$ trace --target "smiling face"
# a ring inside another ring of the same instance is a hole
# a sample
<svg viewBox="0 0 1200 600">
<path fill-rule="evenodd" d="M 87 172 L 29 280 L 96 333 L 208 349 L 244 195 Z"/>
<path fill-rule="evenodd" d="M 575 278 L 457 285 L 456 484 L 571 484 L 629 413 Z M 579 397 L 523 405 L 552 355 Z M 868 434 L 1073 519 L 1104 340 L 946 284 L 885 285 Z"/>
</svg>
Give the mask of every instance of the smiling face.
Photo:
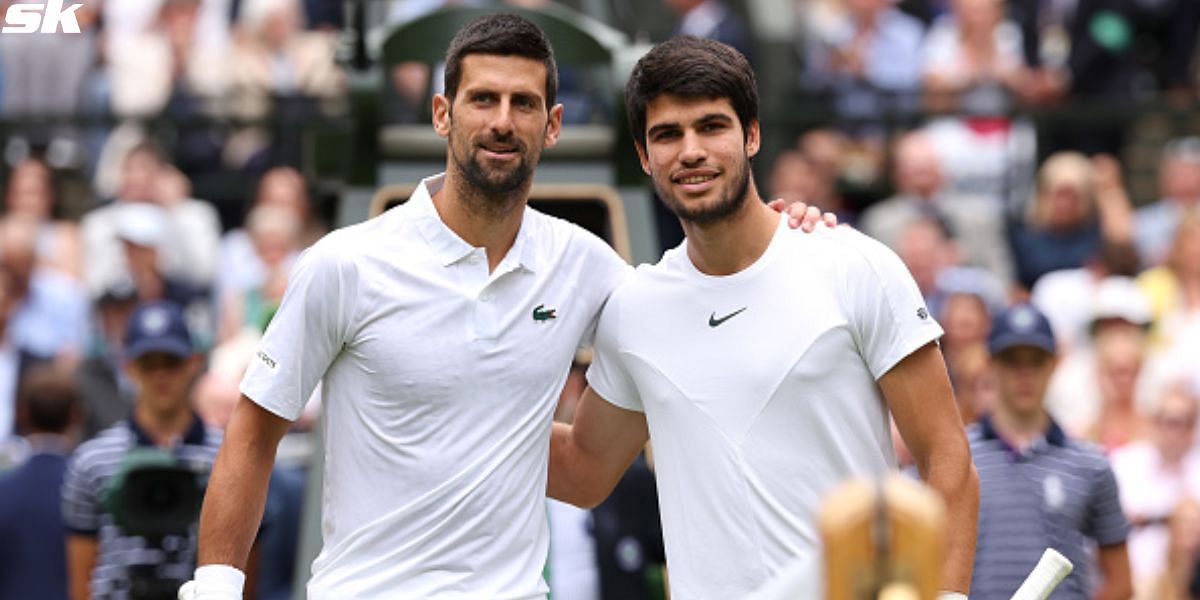
<svg viewBox="0 0 1200 600">
<path fill-rule="evenodd" d="M 646 134 L 644 142 L 636 145 L 644 171 L 651 176 L 657 193 L 666 205 L 682 220 L 702 225 L 722 220 L 737 212 L 750 194 L 750 158 L 759 152 L 760 134 L 758 121 L 752 121 L 744 133 L 731 102 L 724 98 L 693 98 L 663 93 L 646 104 Z"/>
<path fill-rule="evenodd" d="M 448 172 L 478 194 L 490 199 L 506 199 L 527 189 L 543 148 L 553 146 L 561 127 L 562 105 L 547 108 L 545 95 L 546 71 L 542 61 L 516 56 L 473 54 L 463 58 L 461 83 L 453 99 L 438 95 L 434 100 L 434 124 L 438 133 L 449 140 L 449 157 Z"/>
</svg>

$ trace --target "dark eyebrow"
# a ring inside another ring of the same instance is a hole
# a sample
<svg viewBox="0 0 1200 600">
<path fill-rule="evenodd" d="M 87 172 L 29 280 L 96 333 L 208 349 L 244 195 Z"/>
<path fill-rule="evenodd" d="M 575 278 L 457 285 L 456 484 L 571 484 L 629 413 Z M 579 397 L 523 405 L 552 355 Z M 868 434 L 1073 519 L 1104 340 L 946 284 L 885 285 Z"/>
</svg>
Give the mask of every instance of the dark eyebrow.
<svg viewBox="0 0 1200 600">
<path fill-rule="evenodd" d="M 540 108 L 543 104 L 542 98 L 540 94 L 523 92 L 513 92 L 512 97 L 516 100 L 528 101 L 533 108 Z"/>
<path fill-rule="evenodd" d="M 724 113 L 709 113 L 696 120 L 694 124 L 699 125 L 715 122 L 721 122 L 727 124 L 732 123 L 732 118 L 728 115 Z"/>
<path fill-rule="evenodd" d="M 734 120 L 727 114 L 718 112 L 705 114 L 694 121 L 693 125 L 698 126 L 715 122 L 720 122 L 726 124 L 731 124 Z M 677 122 L 666 122 L 657 124 L 647 130 L 647 136 L 650 137 L 661 131 L 674 130 L 678 129 L 682 126 Z"/>
<path fill-rule="evenodd" d="M 647 131 L 647 137 L 651 137 L 660 132 L 671 130 L 676 130 L 680 128 L 680 124 L 673 122 L 664 123 L 656 124 Z"/>
</svg>

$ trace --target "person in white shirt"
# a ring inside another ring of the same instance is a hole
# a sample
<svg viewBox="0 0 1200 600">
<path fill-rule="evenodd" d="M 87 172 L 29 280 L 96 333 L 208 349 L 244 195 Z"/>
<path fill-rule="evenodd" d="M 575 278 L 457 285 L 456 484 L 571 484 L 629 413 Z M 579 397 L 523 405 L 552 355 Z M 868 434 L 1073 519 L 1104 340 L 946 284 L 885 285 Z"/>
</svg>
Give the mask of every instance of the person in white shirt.
<svg viewBox="0 0 1200 600">
<path fill-rule="evenodd" d="M 626 107 L 641 163 L 663 201 L 678 217 L 688 237 L 656 265 L 640 267 L 608 300 L 598 323 L 589 381 L 572 426 L 554 424 L 548 494 L 558 499 L 588 507 L 602 500 L 647 440 L 652 440 L 673 599 L 744 598 L 797 561 L 810 564 L 812 589 L 795 597 L 819 597 L 817 508 L 824 493 L 853 476 L 883 476 L 897 465 L 890 439 L 890 411 L 924 478 L 946 500 L 949 537 L 942 584 L 946 597 L 962 597 L 970 584 L 980 490 L 937 340 L 942 333 L 898 257 L 884 246 L 847 227 L 794 236 L 775 213 L 763 207 L 748 171 L 761 139 L 755 78 L 745 58 L 727 45 L 683 35 L 655 47 L 638 62 L 626 88 Z"/>
<path fill-rule="evenodd" d="M 277 444 L 320 380 L 326 420 L 323 547 L 312 568 L 306 596 L 311 600 L 386 598 L 545 598 L 548 589 L 542 577 L 548 544 L 545 492 L 551 417 L 577 347 L 589 342 L 601 307 L 629 267 L 602 240 L 573 225 L 526 208 L 533 170 L 543 149 L 557 142 L 563 107 L 555 102 L 557 72 L 549 42 L 538 27 L 522 17 L 495 13 L 472 21 L 457 33 L 448 50 L 445 90 L 433 99 L 434 129 L 449 141 L 446 173 L 425 179 L 407 202 L 372 220 L 328 234 L 299 257 L 281 303 L 246 374 L 204 499 L 195 579 L 179 591 L 182 598 L 209 599 L 240 598 L 245 579 L 242 572 L 261 515 Z"/>
</svg>

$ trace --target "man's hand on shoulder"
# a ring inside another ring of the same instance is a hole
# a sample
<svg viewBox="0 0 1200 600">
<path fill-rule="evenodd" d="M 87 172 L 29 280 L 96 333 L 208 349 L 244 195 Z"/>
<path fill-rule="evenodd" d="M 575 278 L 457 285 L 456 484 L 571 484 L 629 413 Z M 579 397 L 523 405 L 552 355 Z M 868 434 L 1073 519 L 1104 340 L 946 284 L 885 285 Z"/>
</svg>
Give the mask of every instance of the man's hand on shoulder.
<svg viewBox="0 0 1200 600">
<path fill-rule="evenodd" d="M 818 207 L 808 205 L 804 202 L 798 201 L 788 204 L 784 199 L 776 199 L 767 203 L 769 207 L 779 212 L 787 212 L 789 216 L 789 226 L 794 229 L 798 228 L 806 232 L 813 232 L 819 224 L 823 223 L 830 228 L 838 227 L 838 220 L 836 214 L 828 212 L 822 213 Z"/>
</svg>

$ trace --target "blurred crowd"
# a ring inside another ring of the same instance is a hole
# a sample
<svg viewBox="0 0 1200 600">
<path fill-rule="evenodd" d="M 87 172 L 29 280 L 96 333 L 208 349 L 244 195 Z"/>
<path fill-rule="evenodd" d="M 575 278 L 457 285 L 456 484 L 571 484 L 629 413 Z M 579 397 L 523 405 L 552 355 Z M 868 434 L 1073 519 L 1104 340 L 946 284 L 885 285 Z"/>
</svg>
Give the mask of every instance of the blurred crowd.
<svg viewBox="0 0 1200 600">
<path fill-rule="evenodd" d="M 1154 198 L 1133 198 L 1128 181 L 1133 108 L 1101 123 L 1067 123 L 1042 132 L 1022 112 L 1101 100 L 1126 108 L 1151 98 L 1196 108 L 1200 1 L 1183 0 L 797 0 L 795 93 L 825 103 L 836 119 L 804 132 L 763 167 L 768 196 L 816 204 L 897 251 L 947 332 L 942 341 L 965 424 L 988 412 L 997 396 L 985 345 L 993 317 L 1014 303 L 1029 300 L 1049 317 L 1063 354 L 1045 402 L 1055 419 L 1071 435 L 1103 447 L 1119 480 L 1122 507 L 1134 526 L 1130 549 L 1137 593 L 1145 598 L 1193 597 L 1200 540 L 1200 129 L 1174 132 L 1156 148 Z M 238 396 L 237 383 L 285 288 L 295 257 L 328 229 L 314 207 L 311 176 L 301 171 L 295 141 L 263 121 L 281 115 L 301 119 L 346 111 L 349 74 L 336 58 L 345 24 L 341 3 L 333 0 L 87 0 L 76 12 L 82 34 L 0 36 L 0 104 L 3 195 L 0 218 L 0 472 L 26 462 L 48 426 L 29 410 L 30 399 L 78 395 L 79 420 L 58 428 L 67 448 L 129 417 L 136 392 L 123 349 L 129 316 L 138 305 L 163 300 L 179 306 L 206 366 L 191 389 L 192 407 L 206 425 L 223 427 Z M 739 8 L 714 0 L 664 0 L 674 31 L 721 39 L 757 60 L 753 33 Z M 255 183 L 232 215 L 194 191 L 207 174 L 244 173 Z M 386 78 L 397 101 L 421 102 L 433 71 L 416 64 L 396 66 Z M 392 0 L 381 13 L 396 25 L 454 1 Z M 563 506 L 551 511 L 583 533 L 593 521 Z M 564 102 L 587 101 L 586 88 L 564 76 Z M 164 140 L 150 125 L 160 119 L 187 124 Z M 0 0 L 0 13 L 22 0 Z"/>
</svg>

